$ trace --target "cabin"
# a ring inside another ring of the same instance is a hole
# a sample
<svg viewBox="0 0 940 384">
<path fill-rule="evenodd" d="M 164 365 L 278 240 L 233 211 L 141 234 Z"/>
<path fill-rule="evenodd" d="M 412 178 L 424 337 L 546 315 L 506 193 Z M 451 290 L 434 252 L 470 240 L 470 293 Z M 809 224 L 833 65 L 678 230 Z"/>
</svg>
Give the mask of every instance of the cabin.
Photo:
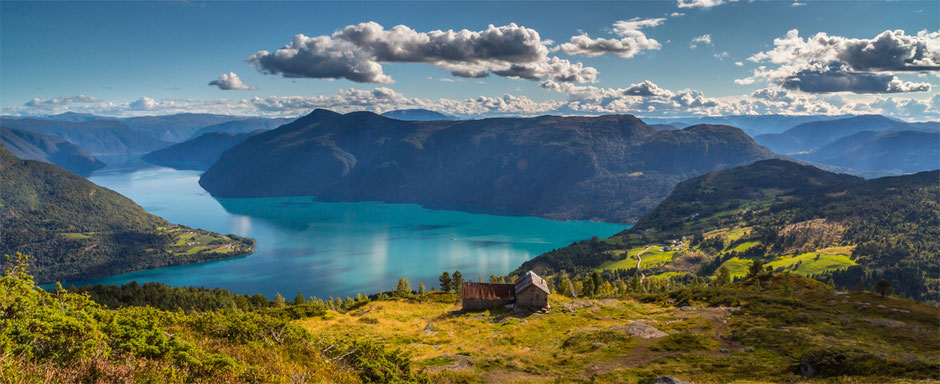
<svg viewBox="0 0 940 384">
<path fill-rule="evenodd" d="M 528 271 L 521 277 L 511 284 L 464 282 L 461 286 L 461 292 L 462 306 L 464 310 L 483 310 L 513 304 L 514 309 L 539 308 L 548 308 L 548 296 L 550 292 L 547 282 L 532 271 Z"/>
<path fill-rule="evenodd" d="M 500 307 L 515 302 L 515 286 L 512 284 L 503 284 L 464 282 L 461 287 L 462 308 L 466 310 L 482 310 Z"/>
</svg>

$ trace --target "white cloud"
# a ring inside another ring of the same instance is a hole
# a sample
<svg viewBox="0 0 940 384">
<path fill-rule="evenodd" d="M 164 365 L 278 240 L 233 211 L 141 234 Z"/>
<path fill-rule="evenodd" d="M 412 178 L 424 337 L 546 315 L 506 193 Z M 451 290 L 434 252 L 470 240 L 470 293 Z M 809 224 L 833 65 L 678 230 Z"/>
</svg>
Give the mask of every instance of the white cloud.
<svg viewBox="0 0 940 384">
<path fill-rule="evenodd" d="M 66 96 L 43 100 L 35 98 L 24 104 L 27 106 L 39 108 L 45 107 L 64 106 L 77 103 L 91 103 L 100 102 L 101 100 L 97 98 L 84 95 L 84 93 L 72 96 Z"/>
<path fill-rule="evenodd" d="M 674 12 L 670 14 L 670 17 L 678 17 L 683 16 L 686 14 L 684 13 L 678 12 Z"/>
<path fill-rule="evenodd" d="M 677 6 L 680 8 L 707 8 L 716 6 L 728 3 L 738 1 L 736 0 L 677 0 Z"/>
<path fill-rule="evenodd" d="M 716 53 L 715 52 L 714 57 L 720 60 L 722 60 L 728 57 L 729 57 L 729 53 L 726 51 L 722 51 L 724 52 Z"/>
<path fill-rule="evenodd" d="M 700 45 L 713 45 L 710 34 L 706 34 L 699 36 L 692 39 L 690 44 L 690 48 L 693 49 L 697 48 Z"/>
<path fill-rule="evenodd" d="M 250 86 L 243 83 L 239 76 L 233 72 L 230 72 L 227 74 L 224 73 L 219 76 L 219 79 L 209 82 L 208 85 L 212 86 L 216 86 L 222 90 L 253 90 L 257 88 Z"/>
<path fill-rule="evenodd" d="M 382 63 L 425 63 L 449 70 L 455 77 L 484 77 L 491 73 L 509 78 L 540 79 L 547 78 L 562 81 L 586 82 L 595 80 L 597 73 L 596 69 L 548 55 L 549 51 L 537 31 L 514 24 L 498 27 L 491 25 L 483 31 L 459 30 L 419 32 L 401 24 L 388 30 L 374 21 L 345 27 L 328 36 L 309 37 L 301 34 L 295 35 L 290 44 L 274 52 L 260 51 L 246 59 L 262 72 L 269 74 L 282 74 L 287 77 L 323 78 L 334 79 L 344 78 L 355 82 L 372 83 L 393 83 L 391 77 L 383 73 Z"/>
<path fill-rule="evenodd" d="M 735 62 L 734 65 L 740 67 L 744 65 L 743 62 L 737 61 L 739 62 Z"/>
<path fill-rule="evenodd" d="M 662 24 L 666 19 L 662 18 L 645 19 L 635 18 L 628 20 L 622 20 L 614 23 L 612 33 L 616 34 L 619 38 L 608 39 L 604 38 L 592 38 L 586 33 L 571 37 L 570 41 L 559 45 L 551 50 L 571 55 L 577 55 L 593 57 L 608 53 L 617 55 L 628 59 L 646 50 L 659 50 L 662 46 L 657 40 L 647 37 L 641 29 L 655 27 Z"/>
<path fill-rule="evenodd" d="M 806 3 L 801 3 L 797 1 L 795 1 L 789 5 L 792 7 L 806 6 Z"/>
<path fill-rule="evenodd" d="M 793 29 L 782 38 L 774 39 L 774 49 L 753 54 L 748 60 L 757 63 L 766 63 L 776 65 L 773 69 L 762 65 L 748 78 L 734 80 L 739 84 L 750 84 L 756 81 L 766 81 L 791 89 L 812 93 L 842 92 L 871 93 L 921 92 L 930 90 L 930 84 L 903 81 L 894 75 L 906 72 L 935 72 L 940 70 L 940 32 L 921 31 L 915 35 L 908 35 L 902 30 L 886 31 L 871 39 L 862 39 L 833 36 L 820 32 L 806 39 L 800 38 L 798 30 Z"/>
</svg>

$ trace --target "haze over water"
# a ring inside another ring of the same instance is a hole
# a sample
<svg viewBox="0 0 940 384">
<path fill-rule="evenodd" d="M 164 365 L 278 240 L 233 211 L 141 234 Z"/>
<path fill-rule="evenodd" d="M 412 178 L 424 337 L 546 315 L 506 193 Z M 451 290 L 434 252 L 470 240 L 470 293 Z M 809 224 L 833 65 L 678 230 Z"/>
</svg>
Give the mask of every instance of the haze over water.
<svg viewBox="0 0 940 384">
<path fill-rule="evenodd" d="M 502 275 L 514 270 L 523 262 L 540 254 L 592 236 L 607 237 L 629 227 L 624 225 L 580 221 L 564 222 L 531 217 L 511 217 L 426 209 L 414 204 L 356 203 L 322 203 L 311 197 L 215 199 L 198 185 L 199 171 L 184 171 L 138 164 L 130 166 L 112 166 L 90 177 L 91 181 L 129 197 L 148 211 L 175 223 L 225 234 L 232 233 L 257 239 L 257 252 L 246 257 L 142 271 L 79 282 L 74 284 L 123 284 L 135 280 L 140 283 L 154 281 L 177 286 L 201 286 L 226 289 L 243 294 L 261 293 L 271 297 L 278 293 L 290 299 L 300 290 L 306 296 L 345 296 L 394 289 L 398 276 L 405 276 L 416 290 L 420 281 L 428 287 L 437 286 L 437 276 L 444 271 L 460 270 L 465 279 L 472 280 L 492 274 Z"/>
</svg>

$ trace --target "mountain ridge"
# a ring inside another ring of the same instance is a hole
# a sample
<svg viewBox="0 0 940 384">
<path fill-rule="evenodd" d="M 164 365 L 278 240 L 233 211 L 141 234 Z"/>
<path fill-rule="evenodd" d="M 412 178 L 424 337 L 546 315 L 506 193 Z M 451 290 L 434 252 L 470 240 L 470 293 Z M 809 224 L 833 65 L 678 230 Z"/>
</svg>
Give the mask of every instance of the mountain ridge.
<svg viewBox="0 0 940 384">
<path fill-rule="evenodd" d="M 667 194 L 673 185 L 688 176 L 774 156 L 769 151 L 756 145 L 743 131 L 729 126 L 701 125 L 673 131 L 657 131 L 633 116 L 566 117 L 550 116 L 453 121 L 411 122 L 391 119 L 368 112 L 341 114 L 326 110 L 316 110 L 293 122 L 253 137 L 226 151 L 200 179 L 200 185 L 215 196 L 228 197 L 312 195 L 323 201 L 363 201 L 374 200 L 399 203 L 418 203 L 428 207 L 490 213 L 539 216 L 555 219 L 630 221 Z"/>
</svg>

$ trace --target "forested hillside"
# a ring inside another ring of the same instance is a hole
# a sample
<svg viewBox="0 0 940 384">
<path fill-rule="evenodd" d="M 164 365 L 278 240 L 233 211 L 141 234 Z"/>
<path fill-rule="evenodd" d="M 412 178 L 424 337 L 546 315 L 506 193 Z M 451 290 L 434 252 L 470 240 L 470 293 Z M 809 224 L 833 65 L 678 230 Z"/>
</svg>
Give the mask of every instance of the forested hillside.
<svg viewBox="0 0 940 384">
<path fill-rule="evenodd" d="M 86 279 L 144 269 L 231 257 L 251 253 L 255 241 L 232 235 L 224 236 L 206 231 L 175 225 L 149 213 L 129 199 L 115 192 L 98 186 L 79 176 L 54 165 L 30 160 L 19 160 L 5 149 L 0 148 L 0 247 L 0 253 L 11 254 L 22 252 L 33 256 L 33 272 L 40 283 Z"/>
<path fill-rule="evenodd" d="M 97 159 L 87 151 L 58 137 L 3 127 L 0 131 L 0 140 L 3 146 L 18 158 L 26 160 L 35 160 L 55 164 L 70 171 L 84 175 L 89 174 L 93 171 L 105 167 L 104 163 Z"/>
<path fill-rule="evenodd" d="M 534 268 L 543 271 L 621 270 L 629 274 L 640 272 L 646 275 L 666 277 L 688 275 L 713 276 L 723 267 L 734 277 L 744 277 L 755 261 L 780 272 L 786 270 L 824 280 L 831 279 L 839 288 L 872 287 L 878 280 L 887 279 L 898 293 L 920 300 L 940 302 L 940 195 L 940 171 L 924 172 L 912 175 L 865 180 L 780 160 L 768 160 L 737 168 L 712 173 L 680 183 L 666 200 L 629 230 L 610 238 L 586 241 L 544 254 L 524 264 L 519 270 Z"/>
<path fill-rule="evenodd" d="M 593 117 L 569 117 L 551 116 L 453 121 L 406 121 L 391 119 L 368 112 L 341 114 L 325 110 L 317 110 L 293 122 L 251 138 L 227 151 L 200 179 L 200 185 L 217 197 L 315 196 L 325 201 L 377 201 L 421 204 L 428 207 L 503 214 L 530 215 L 563 220 L 581 219 L 631 223 L 655 206 L 679 181 L 708 172 L 775 156 L 740 130 L 731 126 L 699 125 L 671 131 L 657 131 L 630 114 Z"/>
</svg>

